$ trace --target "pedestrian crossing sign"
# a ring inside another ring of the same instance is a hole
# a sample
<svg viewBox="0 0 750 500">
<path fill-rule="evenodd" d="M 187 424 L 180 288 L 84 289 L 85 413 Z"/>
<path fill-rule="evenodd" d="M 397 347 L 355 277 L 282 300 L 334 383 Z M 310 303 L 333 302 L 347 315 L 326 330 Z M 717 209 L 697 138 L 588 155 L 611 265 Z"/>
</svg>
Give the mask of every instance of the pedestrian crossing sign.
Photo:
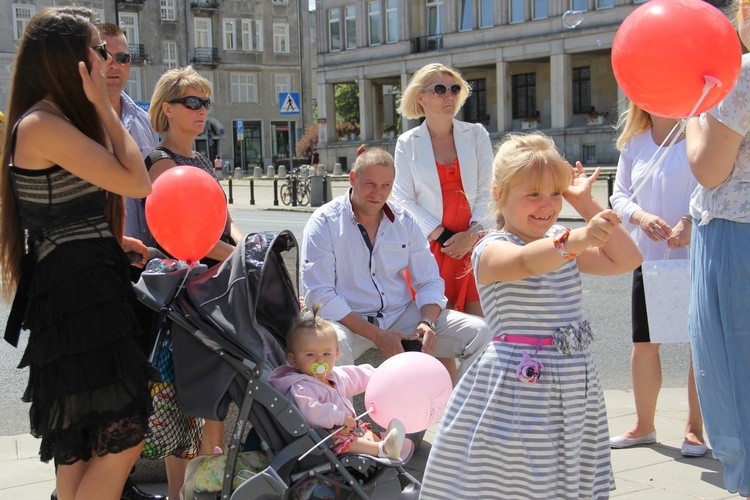
<svg viewBox="0 0 750 500">
<path fill-rule="evenodd" d="M 301 115 L 300 98 L 298 92 L 282 92 L 278 94 L 280 107 L 280 113 L 282 116 L 295 115 Z"/>
</svg>

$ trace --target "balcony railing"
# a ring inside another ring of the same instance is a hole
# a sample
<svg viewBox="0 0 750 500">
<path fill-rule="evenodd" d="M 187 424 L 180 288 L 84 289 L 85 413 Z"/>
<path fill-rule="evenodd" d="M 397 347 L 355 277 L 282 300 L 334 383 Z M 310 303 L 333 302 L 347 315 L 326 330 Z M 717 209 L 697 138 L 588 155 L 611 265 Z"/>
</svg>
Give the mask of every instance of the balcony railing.
<svg viewBox="0 0 750 500">
<path fill-rule="evenodd" d="M 202 11 L 218 11 L 219 5 L 218 1 L 214 0 L 194 0 L 190 3 L 191 11 L 195 13 Z"/>
<path fill-rule="evenodd" d="M 432 35 L 414 38 L 411 40 L 412 46 L 412 53 L 421 53 L 443 49 L 443 34 Z"/>
<path fill-rule="evenodd" d="M 221 60 L 219 56 L 219 49 L 210 47 L 195 47 L 195 55 L 192 62 L 203 64 L 218 64 Z"/>
<path fill-rule="evenodd" d="M 144 44 L 128 44 L 128 49 L 132 59 L 135 62 L 142 62 L 148 60 L 148 56 L 145 52 Z"/>
<path fill-rule="evenodd" d="M 118 6 L 124 10 L 134 10 L 138 11 L 142 9 L 144 5 L 146 0 L 117 0 Z"/>
</svg>

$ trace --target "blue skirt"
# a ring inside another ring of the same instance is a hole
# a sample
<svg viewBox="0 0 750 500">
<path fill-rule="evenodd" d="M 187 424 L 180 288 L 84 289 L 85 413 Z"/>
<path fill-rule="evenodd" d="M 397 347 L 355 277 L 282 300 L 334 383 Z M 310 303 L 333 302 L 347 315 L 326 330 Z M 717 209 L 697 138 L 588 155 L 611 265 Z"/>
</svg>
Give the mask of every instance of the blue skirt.
<svg viewBox="0 0 750 500">
<path fill-rule="evenodd" d="M 750 498 L 750 432 L 747 427 L 750 422 L 750 253 L 750 225 L 721 219 L 715 219 L 705 226 L 695 225 L 692 235 L 691 286 L 691 303 L 689 317 L 689 332 L 697 387 L 706 429 L 715 458 L 721 461 L 724 467 L 724 478 L 727 491 Z"/>
</svg>

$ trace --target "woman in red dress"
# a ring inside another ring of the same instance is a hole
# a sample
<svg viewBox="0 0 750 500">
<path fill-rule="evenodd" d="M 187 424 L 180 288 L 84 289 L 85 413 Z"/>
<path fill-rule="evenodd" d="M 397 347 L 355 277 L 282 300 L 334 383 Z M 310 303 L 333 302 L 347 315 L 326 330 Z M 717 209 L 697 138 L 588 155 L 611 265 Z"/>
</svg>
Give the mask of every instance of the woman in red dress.
<svg viewBox="0 0 750 500">
<path fill-rule="evenodd" d="M 458 72 L 441 64 L 434 63 L 425 66 L 416 72 L 404 92 L 398 111 L 406 118 L 413 119 L 424 117 L 422 125 L 403 134 L 398 138 L 395 155 L 396 175 L 393 194 L 395 200 L 415 215 L 436 259 L 443 279 L 449 308 L 477 315 L 483 315 L 470 261 L 472 249 L 484 230 L 491 222 L 489 211 L 491 173 L 493 156 L 489 135 L 483 125 L 462 122 L 454 118 L 470 93 L 470 87 Z"/>
</svg>

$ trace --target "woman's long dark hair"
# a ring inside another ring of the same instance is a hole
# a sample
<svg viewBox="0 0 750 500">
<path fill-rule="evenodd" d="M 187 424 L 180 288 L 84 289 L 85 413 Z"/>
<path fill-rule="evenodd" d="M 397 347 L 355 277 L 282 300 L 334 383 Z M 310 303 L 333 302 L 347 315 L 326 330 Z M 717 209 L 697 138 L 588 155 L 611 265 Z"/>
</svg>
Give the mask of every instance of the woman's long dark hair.
<svg viewBox="0 0 750 500">
<path fill-rule="evenodd" d="M 0 171 L 0 265 L 4 296 L 9 299 L 16 289 L 20 275 L 20 261 L 24 251 L 24 241 L 9 172 L 12 133 L 18 121 L 35 103 L 48 96 L 54 101 L 68 120 L 84 134 L 100 144 L 105 145 L 105 134 L 96 110 L 85 94 L 78 68 L 79 61 L 84 61 L 90 71 L 89 51 L 93 29 L 94 12 L 88 9 L 76 7 L 46 8 L 31 19 L 20 42 L 14 64 L 7 117 L 2 140 L 2 167 Z M 106 213 L 116 237 L 121 238 L 123 223 L 123 204 L 121 196 L 108 193 Z"/>
</svg>

